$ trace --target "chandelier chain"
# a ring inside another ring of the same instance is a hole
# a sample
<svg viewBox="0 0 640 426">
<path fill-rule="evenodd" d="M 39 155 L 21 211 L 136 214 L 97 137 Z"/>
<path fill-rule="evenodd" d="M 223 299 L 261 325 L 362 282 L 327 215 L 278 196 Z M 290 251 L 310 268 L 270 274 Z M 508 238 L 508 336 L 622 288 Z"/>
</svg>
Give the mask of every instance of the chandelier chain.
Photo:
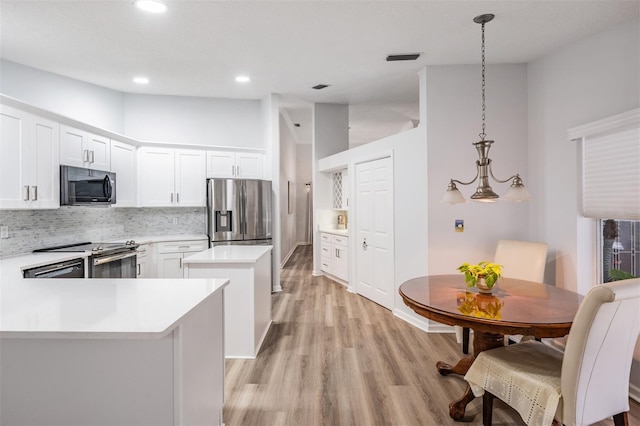
<svg viewBox="0 0 640 426">
<path fill-rule="evenodd" d="M 486 100 L 485 93 L 485 25 L 484 21 L 481 25 L 482 29 L 482 41 L 481 45 L 482 45 L 481 51 L 482 57 L 482 67 L 481 65 L 482 71 L 482 131 L 479 135 L 484 142 L 486 136 L 485 129 L 486 129 L 485 118 L 486 120 L 485 112 L 486 108 L 485 101 Z"/>
</svg>

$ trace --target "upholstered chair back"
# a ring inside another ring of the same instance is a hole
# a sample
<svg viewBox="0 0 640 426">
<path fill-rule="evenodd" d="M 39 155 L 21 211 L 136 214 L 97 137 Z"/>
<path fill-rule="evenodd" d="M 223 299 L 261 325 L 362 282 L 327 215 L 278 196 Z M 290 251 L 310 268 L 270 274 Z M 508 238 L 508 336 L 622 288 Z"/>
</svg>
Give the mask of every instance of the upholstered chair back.
<svg viewBox="0 0 640 426">
<path fill-rule="evenodd" d="M 539 282 L 543 282 L 546 263 L 546 259 L 548 247 L 546 243 L 524 241 L 506 240 L 499 240 L 497 245 L 493 262 L 504 266 L 502 273 L 503 277 Z"/>
<path fill-rule="evenodd" d="M 576 315 L 567 342 L 562 365 L 561 384 L 562 400 L 556 414 L 561 422 L 568 425 L 579 424 L 591 424 L 613 415 L 629 411 L 629 378 L 634 349 L 640 330 L 640 278 L 603 284 L 592 288 L 584 298 Z"/>
</svg>

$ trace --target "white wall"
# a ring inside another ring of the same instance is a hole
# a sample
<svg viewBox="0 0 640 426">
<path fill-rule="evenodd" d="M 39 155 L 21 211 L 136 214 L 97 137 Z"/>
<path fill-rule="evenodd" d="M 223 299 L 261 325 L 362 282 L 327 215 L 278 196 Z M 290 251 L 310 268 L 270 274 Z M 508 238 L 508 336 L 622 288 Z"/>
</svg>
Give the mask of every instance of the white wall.
<svg viewBox="0 0 640 426">
<path fill-rule="evenodd" d="M 315 103 L 312 110 L 312 170 L 314 187 L 313 192 L 313 200 L 314 210 L 332 208 L 331 186 L 332 182 L 330 174 L 320 173 L 318 169 L 318 161 L 323 158 L 341 152 L 347 151 L 349 147 L 348 124 L 348 104 L 333 104 Z M 320 239 L 318 233 L 318 215 L 314 214 L 313 234 L 314 248 L 313 252 L 314 264 L 314 274 L 320 274 Z"/>
<path fill-rule="evenodd" d="M 477 183 L 458 187 L 468 201 L 464 204 L 449 205 L 440 202 L 451 178 L 469 182 L 475 175 L 478 156 L 473 143 L 480 140 L 481 124 L 481 67 L 475 65 L 427 66 L 427 114 L 429 215 L 429 274 L 457 273 L 455 268 L 462 263 L 493 259 L 496 243 L 500 239 L 528 239 L 528 204 L 503 201 L 483 203 L 469 201 L 475 191 Z M 527 168 L 527 77 L 525 65 L 494 65 L 486 68 L 486 139 L 495 141 L 489 154 L 496 177 L 503 180 L 517 173 L 523 178 L 526 187 L 531 180 Z M 491 181 L 492 188 L 500 196 L 504 195 L 509 186 Z M 455 219 L 464 219 L 464 233 L 455 232 Z M 539 203 L 540 196 L 534 190 L 530 204 Z"/>
<path fill-rule="evenodd" d="M 124 133 L 124 124 L 123 93 L 103 87 L 4 60 L 0 60 L 0 92 L 6 95 L 30 104 L 91 125 L 118 133 Z"/>
<path fill-rule="evenodd" d="M 238 147 L 264 148 L 265 144 L 261 124 L 261 103 L 257 100 L 243 100 L 153 95 L 124 94 L 124 130 L 126 135 L 141 140 L 191 144 Z"/>
<path fill-rule="evenodd" d="M 306 184 L 312 182 L 312 144 L 298 144 L 296 147 L 296 239 L 298 243 L 308 244 L 312 242 L 307 237 L 308 209 L 308 197 L 313 195 L 307 195 Z M 313 206 L 311 206 L 311 211 L 313 214 Z"/>
<path fill-rule="evenodd" d="M 265 174 L 265 180 L 272 180 L 272 237 L 273 241 L 272 262 L 272 281 L 273 291 L 277 292 L 282 290 L 280 279 L 280 267 L 282 256 L 281 243 L 280 239 L 281 231 L 280 208 L 280 200 L 283 195 L 280 191 L 280 154 L 279 95 L 275 94 L 271 94 L 261 100 L 260 104 L 261 128 L 261 133 L 266 147 L 265 160 L 266 167 Z"/>
<path fill-rule="evenodd" d="M 297 193 L 289 194 L 288 183 L 292 181 L 295 189 L 296 181 L 296 146 L 294 138 L 282 115 L 280 115 L 279 123 L 280 129 L 280 167 L 279 171 L 280 181 L 280 212 L 281 230 L 280 234 L 281 250 L 281 264 L 289 257 L 296 245 L 296 218 L 298 215 L 295 202 Z M 288 208 L 289 196 L 293 197 L 294 205 L 294 211 L 290 214 Z"/>
<path fill-rule="evenodd" d="M 427 195 L 427 131 L 425 114 L 426 106 L 426 78 L 424 68 L 418 75 L 421 101 L 420 114 L 420 125 L 416 128 L 336 154 L 322 160 L 322 167 L 340 167 L 349 165 L 349 173 L 350 189 L 353 189 L 355 162 L 387 155 L 392 152 L 394 175 L 394 248 L 395 252 L 394 267 L 394 314 L 423 328 L 428 328 L 426 319 L 417 315 L 404 304 L 398 292 L 399 286 L 409 279 L 429 274 L 427 262 L 429 250 L 428 240 L 429 202 Z M 357 243 L 350 236 L 350 251 L 354 250 Z M 353 217 L 349 229 L 355 229 L 353 222 Z M 315 205 L 316 211 L 323 207 Z M 354 288 L 355 283 L 350 283 L 350 288 Z M 319 191 L 317 184 L 313 191 Z"/>
<path fill-rule="evenodd" d="M 555 249 L 555 266 L 551 277 L 557 286 L 584 294 L 597 282 L 594 251 L 596 228 L 591 220 L 580 216 L 580 159 L 578 143 L 567 140 L 567 129 L 640 107 L 640 20 L 634 20 L 576 42 L 528 64 L 530 173 L 543 202 L 531 206 L 531 227 L 533 232 Z M 635 349 L 631 380 L 636 397 L 640 397 L 640 340 Z"/>
<path fill-rule="evenodd" d="M 550 278 L 557 286 L 584 293 L 595 283 L 592 272 L 594 268 L 593 248 L 595 244 L 592 238 L 594 231 L 591 220 L 580 218 L 579 196 L 580 188 L 578 145 L 567 140 L 567 129 L 635 108 L 640 107 L 640 21 L 635 20 L 578 41 L 529 64 L 528 68 L 530 180 L 531 188 L 539 202 L 531 204 L 531 233 L 547 243 L 555 252 L 555 264 Z"/>
</svg>

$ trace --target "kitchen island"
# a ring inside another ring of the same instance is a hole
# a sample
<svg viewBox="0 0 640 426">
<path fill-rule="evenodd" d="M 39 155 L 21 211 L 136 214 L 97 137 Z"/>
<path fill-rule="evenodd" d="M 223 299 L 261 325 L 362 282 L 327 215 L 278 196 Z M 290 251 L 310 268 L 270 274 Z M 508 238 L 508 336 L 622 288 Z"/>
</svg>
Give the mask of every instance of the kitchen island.
<svg viewBox="0 0 640 426">
<path fill-rule="evenodd" d="M 14 274 L 3 274 L 0 290 L 0 369 L 2 376 L 0 387 L 0 424 L 15 425 L 192 425 L 221 425 L 224 393 L 224 365 L 223 290 L 230 281 L 221 279 L 181 279 L 173 280 L 151 279 L 44 279 L 26 280 Z"/>
<path fill-rule="evenodd" d="M 227 278 L 231 281 L 224 294 L 225 320 L 225 354 L 227 358 L 244 358 L 255 359 L 271 325 L 271 276 L 271 257 L 272 245 L 222 245 L 194 254 L 183 259 L 185 278 Z"/>
</svg>

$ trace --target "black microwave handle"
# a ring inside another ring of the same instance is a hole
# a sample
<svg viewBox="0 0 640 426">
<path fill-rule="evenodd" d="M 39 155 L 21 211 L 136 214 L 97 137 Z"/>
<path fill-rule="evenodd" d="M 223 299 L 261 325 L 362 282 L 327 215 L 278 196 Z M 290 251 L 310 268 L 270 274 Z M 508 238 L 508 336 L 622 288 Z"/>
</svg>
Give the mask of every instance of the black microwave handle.
<svg viewBox="0 0 640 426">
<path fill-rule="evenodd" d="M 103 191 L 104 195 L 107 200 L 110 200 L 112 195 L 112 186 L 111 181 L 108 175 L 105 175 L 103 182 Z"/>
</svg>

